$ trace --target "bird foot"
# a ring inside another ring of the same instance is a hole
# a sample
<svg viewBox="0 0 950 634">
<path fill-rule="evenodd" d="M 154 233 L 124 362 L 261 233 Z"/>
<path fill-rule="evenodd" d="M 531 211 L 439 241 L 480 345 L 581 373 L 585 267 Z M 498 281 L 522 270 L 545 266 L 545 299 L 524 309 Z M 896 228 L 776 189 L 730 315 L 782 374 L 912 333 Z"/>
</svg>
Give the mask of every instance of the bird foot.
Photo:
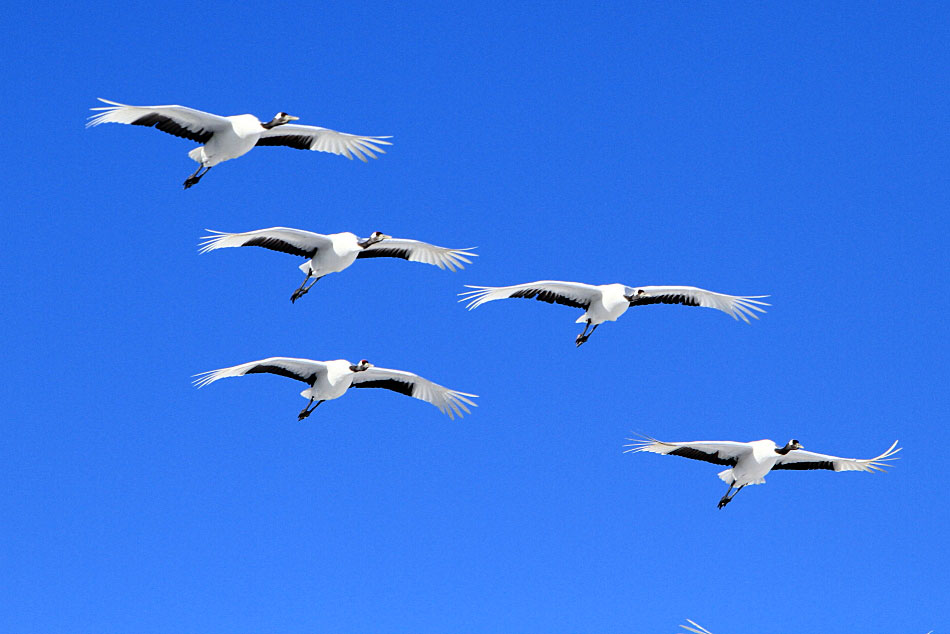
<svg viewBox="0 0 950 634">
<path fill-rule="evenodd" d="M 724 496 L 719 502 L 718 504 L 718 508 L 721 509 L 725 507 L 731 500 L 731 498 L 729 497 Z"/>
<path fill-rule="evenodd" d="M 578 335 L 575 341 L 576 346 L 578 347 L 587 341 L 589 337 L 589 335 Z"/>
<path fill-rule="evenodd" d="M 183 189 L 188 189 L 200 181 L 200 177 L 197 178 L 192 176 L 185 180 L 183 185 Z"/>
<path fill-rule="evenodd" d="M 291 297 L 291 302 L 294 303 L 298 299 L 304 295 L 305 295 L 307 291 L 302 291 L 298 290 L 293 293 Z"/>
<path fill-rule="evenodd" d="M 301 411 L 298 415 L 298 421 L 301 421 L 310 416 L 310 414 L 314 411 L 306 409 Z"/>
</svg>

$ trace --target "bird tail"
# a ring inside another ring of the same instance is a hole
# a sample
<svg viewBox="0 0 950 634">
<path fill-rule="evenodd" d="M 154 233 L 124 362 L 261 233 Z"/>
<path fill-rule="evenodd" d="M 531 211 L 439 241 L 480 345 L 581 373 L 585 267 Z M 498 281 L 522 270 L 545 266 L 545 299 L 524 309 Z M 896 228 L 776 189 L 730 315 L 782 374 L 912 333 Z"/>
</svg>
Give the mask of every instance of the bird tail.
<svg viewBox="0 0 950 634">
<path fill-rule="evenodd" d="M 199 146 L 188 152 L 189 158 L 199 163 L 203 163 L 203 158 L 202 154 L 203 146 Z"/>
<path fill-rule="evenodd" d="M 305 275 L 309 275 L 311 271 L 311 261 L 307 260 L 298 267 Z"/>
<path fill-rule="evenodd" d="M 735 481 L 732 468 L 729 468 L 718 473 L 718 475 L 727 485 L 732 485 Z"/>
</svg>

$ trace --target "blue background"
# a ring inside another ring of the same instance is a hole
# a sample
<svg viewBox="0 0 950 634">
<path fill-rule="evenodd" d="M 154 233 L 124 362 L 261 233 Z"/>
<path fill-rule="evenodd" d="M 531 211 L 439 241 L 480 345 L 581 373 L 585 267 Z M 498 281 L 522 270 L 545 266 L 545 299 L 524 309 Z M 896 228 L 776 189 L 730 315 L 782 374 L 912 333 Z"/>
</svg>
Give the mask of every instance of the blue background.
<svg viewBox="0 0 950 634">
<path fill-rule="evenodd" d="M 946 449 L 947 397 L 948 19 L 943 3 L 647 4 L 423 3 L 243 4 L 211 2 L 26 5 L 10 14 L 4 37 L 3 311 L 0 630 L 12 632 L 671 632 L 688 617 L 719 634 L 849 631 L 924 632 L 950 623 Z M 395 138 L 390 153 L 367 165 L 328 155 L 265 147 L 216 168 L 196 188 L 182 192 L 191 143 L 139 127 L 82 125 L 97 96 L 139 105 L 178 103 L 220 114 L 291 112 L 307 124 Z M 772 294 L 770 312 L 750 327 L 715 311 L 663 305 L 634 309 L 575 350 L 577 310 L 521 300 L 489 304 L 470 313 L 454 300 L 465 284 L 506 285 L 540 279 L 694 285 L 732 294 Z M 196 253 L 204 228 L 238 232 L 275 225 L 366 235 L 376 230 L 453 247 L 478 246 L 478 261 L 459 274 L 395 260 L 368 260 L 324 280 L 295 306 L 287 298 L 301 280 L 296 258 L 255 248 Z M 279 377 L 246 377 L 194 390 L 191 374 L 274 355 L 369 360 L 482 396 L 472 416 L 452 422 L 424 403 L 378 389 L 353 392 L 297 423 L 301 385 Z M 668 440 L 798 438 L 808 449 L 850 457 L 876 456 L 898 437 L 905 450 L 889 474 L 779 472 L 720 512 L 716 465 L 621 451 L 634 431 Z"/>
</svg>

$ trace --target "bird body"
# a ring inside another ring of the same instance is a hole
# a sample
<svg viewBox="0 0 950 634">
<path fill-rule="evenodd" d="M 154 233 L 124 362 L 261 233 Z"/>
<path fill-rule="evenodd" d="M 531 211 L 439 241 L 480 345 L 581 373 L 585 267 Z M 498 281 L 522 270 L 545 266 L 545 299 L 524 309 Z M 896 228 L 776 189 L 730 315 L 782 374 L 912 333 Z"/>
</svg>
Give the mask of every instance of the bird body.
<svg viewBox="0 0 950 634">
<path fill-rule="evenodd" d="M 749 450 L 741 454 L 735 466 L 720 472 L 719 477 L 728 484 L 736 486 L 743 486 L 753 484 L 765 484 L 764 476 L 774 467 L 780 456 L 776 451 L 779 447 L 771 440 L 764 439 L 747 443 Z"/>
<path fill-rule="evenodd" d="M 626 312 L 631 305 L 625 296 L 625 286 L 621 284 L 609 284 L 596 287 L 600 291 L 592 294 L 592 299 L 585 313 L 578 317 L 575 323 L 583 323 L 588 322 L 592 325 L 597 325 L 609 321 L 615 321 Z"/>
<path fill-rule="evenodd" d="M 340 359 L 323 362 L 326 370 L 318 373 L 316 379 L 310 388 L 304 390 L 300 393 L 302 397 L 311 400 L 331 400 L 341 397 L 351 386 L 356 373 L 351 368 L 352 364 L 348 360 Z"/>
<path fill-rule="evenodd" d="M 261 121 L 253 115 L 246 114 L 226 117 L 221 117 L 227 121 L 227 125 L 222 125 L 211 137 L 207 143 L 188 152 L 188 157 L 206 167 L 212 167 L 226 161 L 242 156 L 255 147 L 264 130 Z"/>
<path fill-rule="evenodd" d="M 472 290 L 460 294 L 462 302 L 468 302 L 467 308 L 471 310 L 487 302 L 509 298 L 525 298 L 582 308 L 585 312 L 574 323 L 585 323 L 585 329 L 576 339 L 576 345 L 582 345 L 599 325 L 607 321 L 615 321 L 633 306 L 660 303 L 673 303 L 714 308 L 749 323 L 748 317 L 758 318 L 755 312 L 765 313 L 762 307 L 770 305 L 759 300 L 764 296 L 731 296 L 690 286 L 654 286 L 632 287 L 621 284 L 593 285 L 575 282 L 545 280 L 537 282 L 501 287 L 466 286 Z"/>
<path fill-rule="evenodd" d="M 837 471 L 883 471 L 887 464 L 899 450 L 896 440 L 887 451 L 872 459 L 854 459 L 837 457 L 804 450 L 799 441 L 793 439 L 781 448 L 769 439 L 749 442 L 714 441 L 666 442 L 650 438 L 633 439 L 626 452 L 647 452 L 684 457 L 729 466 L 717 475 L 729 485 L 729 489 L 718 505 L 722 509 L 735 495 L 729 495 L 733 488 L 740 490 L 747 485 L 764 484 L 766 475 L 772 470 L 804 470 L 821 469 Z"/>
<path fill-rule="evenodd" d="M 99 113 L 90 117 L 86 127 L 93 127 L 108 122 L 153 127 L 167 133 L 202 144 L 188 152 L 188 157 L 200 164 L 198 170 L 184 182 L 185 189 L 194 185 L 213 167 L 225 161 L 242 156 L 258 145 L 279 145 L 300 149 L 332 153 L 367 162 L 367 157 L 376 158 L 374 152 L 385 153 L 380 145 L 391 145 L 387 137 L 354 135 L 315 126 L 287 124 L 300 118 L 279 111 L 271 121 L 264 123 L 251 114 L 221 116 L 178 105 L 146 106 L 131 106 L 99 98 L 106 106 L 91 109 Z"/>
<path fill-rule="evenodd" d="M 309 401 L 307 406 L 299 413 L 298 420 L 305 418 L 321 403 L 341 397 L 352 387 L 361 388 L 385 388 L 433 404 L 451 418 L 471 412 L 467 406 L 476 406 L 472 400 L 476 395 L 448 389 L 409 372 L 376 367 L 364 359 L 355 365 L 344 359 L 326 361 L 281 357 L 273 357 L 195 375 L 194 384 L 199 388 L 223 378 L 259 373 L 269 373 L 301 381 L 310 386 L 299 394 Z"/>
<path fill-rule="evenodd" d="M 315 254 L 310 259 L 299 266 L 300 270 L 306 275 L 320 278 L 326 274 L 340 272 L 352 265 L 356 260 L 359 253 L 362 249 L 359 243 L 359 239 L 355 234 L 348 232 L 326 235 L 329 239 L 327 248 L 319 248 Z"/>
<path fill-rule="evenodd" d="M 392 257 L 429 264 L 453 271 L 472 261 L 468 258 L 477 256 L 468 249 L 451 249 L 409 239 L 394 238 L 380 232 L 375 232 L 367 239 L 359 239 L 354 233 L 346 232 L 325 235 L 281 226 L 241 233 L 225 233 L 208 230 L 211 235 L 203 237 L 200 249 L 201 253 L 227 247 L 257 246 L 307 258 L 299 267 L 307 277 L 291 298 L 293 302 L 307 292 L 317 280 L 328 274 L 343 271 L 360 258 Z M 315 278 L 308 288 L 306 284 L 311 278 Z"/>
</svg>

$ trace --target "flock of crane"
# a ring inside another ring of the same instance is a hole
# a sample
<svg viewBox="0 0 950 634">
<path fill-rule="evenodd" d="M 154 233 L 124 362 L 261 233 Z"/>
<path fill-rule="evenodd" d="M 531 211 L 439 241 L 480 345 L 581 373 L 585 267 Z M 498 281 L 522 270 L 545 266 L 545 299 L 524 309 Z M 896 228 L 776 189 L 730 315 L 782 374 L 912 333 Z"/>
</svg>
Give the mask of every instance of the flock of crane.
<svg viewBox="0 0 950 634">
<path fill-rule="evenodd" d="M 131 106 L 101 99 L 107 106 L 95 108 L 86 126 L 117 123 L 151 127 L 201 144 L 187 154 L 200 165 L 184 182 L 185 190 L 197 184 L 215 165 L 242 156 L 258 145 L 280 146 L 331 153 L 365 161 L 383 152 L 391 137 L 351 135 L 320 127 L 290 123 L 299 119 L 282 111 L 265 124 L 251 114 L 224 117 L 177 105 L 155 106 Z M 223 248 L 257 246 L 307 259 L 299 267 L 306 277 L 290 297 L 293 303 L 311 290 L 323 276 L 343 271 L 360 258 L 390 257 L 428 264 L 453 271 L 471 263 L 476 254 L 469 248 L 453 249 L 376 232 L 364 239 L 348 232 L 327 235 L 291 228 L 276 227 L 239 233 L 210 232 L 199 246 L 202 253 Z M 469 286 L 472 290 L 459 294 L 470 310 L 490 301 L 521 297 L 585 310 L 575 323 L 585 324 L 574 345 L 583 345 L 602 323 L 619 319 L 630 307 L 661 303 L 713 308 L 746 322 L 764 312 L 763 296 L 732 296 L 689 286 L 628 286 L 621 284 L 592 285 L 582 283 L 547 280 L 501 287 Z M 410 372 L 376 367 L 364 358 L 356 365 L 344 359 L 326 361 L 281 357 L 273 357 L 195 375 L 198 388 L 220 379 L 258 373 L 271 373 L 301 381 L 309 386 L 300 394 L 309 401 L 297 417 L 303 421 L 322 403 L 341 397 L 350 388 L 383 388 L 431 403 L 451 418 L 468 413 L 477 395 L 446 388 Z M 626 452 L 648 452 L 678 456 L 727 466 L 718 476 L 730 487 L 717 505 L 723 509 L 744 486 L 764 483 L 764 477 L 772 470 L 882 471 L 900 449 L 895 441 L 887 451 L 871 459 L 843 458 L 806 451 L 795 438 L 780 447 L 770 440 L 749 442 L 715 441 L 665 442 L 646 437 L 628 443 Z"/>
</svg>

